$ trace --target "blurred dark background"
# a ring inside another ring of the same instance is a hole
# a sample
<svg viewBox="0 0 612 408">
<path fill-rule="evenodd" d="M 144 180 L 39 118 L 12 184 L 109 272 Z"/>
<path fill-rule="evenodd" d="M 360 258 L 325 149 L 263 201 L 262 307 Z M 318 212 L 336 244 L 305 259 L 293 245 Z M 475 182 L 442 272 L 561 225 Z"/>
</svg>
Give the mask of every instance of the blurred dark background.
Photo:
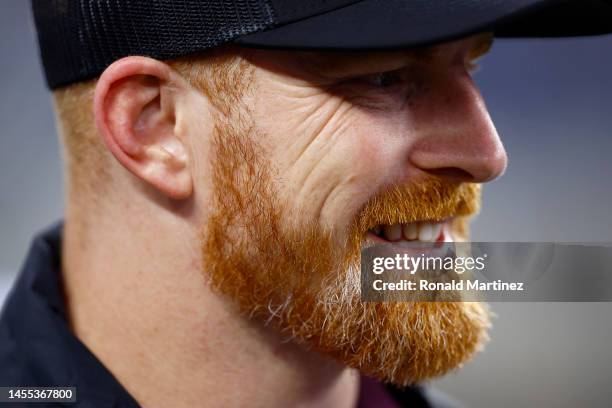
<svg viewBox="0 0 612 408">
<path fill-rule="evenodd" d="M 483 211 L 474 225 L 474 240 L 493 241 L 549 241 L 612 242 L 612 40 L 612 36 L 583 39 L 524 40 L 499 40 L 476 76 L 508 152 L 510 163 L 506 176 L 485 187 Z M 612 407 L 612 304 L 533 303 L 492 304 L 497 315 L 489 346 L 474 362 L 434 384 L 471 407 Z M 45 87 L 38 58 L 28 0 L 2 0 L 0 7 L 0 127 L 2 142 L 0 153 L 0 300 L 4 298 L 26 252 L 32 235 L 61 216 L 63 204 L 61 164 L 50 95 Z"/>
</svg>

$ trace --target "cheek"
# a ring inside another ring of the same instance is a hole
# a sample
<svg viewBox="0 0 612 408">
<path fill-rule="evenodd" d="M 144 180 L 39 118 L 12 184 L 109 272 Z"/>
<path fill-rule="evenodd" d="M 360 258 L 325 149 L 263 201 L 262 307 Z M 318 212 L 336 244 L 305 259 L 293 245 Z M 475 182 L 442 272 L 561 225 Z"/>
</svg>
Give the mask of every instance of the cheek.
<svg viewBox="0 0 612 408">
<path fill-rule="evenodd" d="M 292 211 L 307 219 L 318 219 L 325 225 L 339 227 L 349 223 L 362 205 L 383 187 L 400 178 L 404 170 L 411 133 L 405 112 L 386 113 L 380 110 L 369 110 L 328 94 L 303 91 L 299 94 L 286 91 L 275 97 L 267 96 L 256 105 L 256 122 L 260 131 L 264 148 L 278 173 L 275 178 L 278 182 L 279 193 Z"/>
<path fill-rule="evenodd" d="M 387 118 L 374 117 L 355 111 L 353 115 L 346 118 L 350 122 L 336 138 L 338 141 L 321 161 L 326 163 L 327 172 L 319 174 L 320 179 L 316 185 L 325 187 L 324 204 L 321 204 L 321 219 L 326 224 L 341 228 L 348 226 L 363 205 L 384 187 L 403 179 L 408 172 L 407 159 L 410 142 L 409 131 L 404 127 L 395 125 L 394 121 Z M 318 175 L 314 171 L 311 176 Z"/>
<path fill-rule="evenodd" d="M 375 115 L 367 113 L 361 113 L 352 119 L 352 125 L 343 139 L 342 147 L 343 153 L 338 155 L 347 166 L 345 170 L 351 173 L 353 177 L 360 180 L 371 189 L 377 190 L 382 186 L 393 182 L 401 178 L 405 178 L 405 174 L 408 169 L 407 164 L 408 152 L 412 143 L 411 136 L 414 132 L 406 124 L 399 121 L 392 115 Z"/>
</svg>

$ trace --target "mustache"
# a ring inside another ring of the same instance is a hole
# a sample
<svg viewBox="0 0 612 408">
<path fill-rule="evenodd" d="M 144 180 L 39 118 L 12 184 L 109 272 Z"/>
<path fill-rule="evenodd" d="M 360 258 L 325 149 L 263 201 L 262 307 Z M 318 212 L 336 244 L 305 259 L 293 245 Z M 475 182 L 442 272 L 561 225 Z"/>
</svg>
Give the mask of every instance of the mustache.
<svg viewBox="0 0 612 408">
<path fill-rule="evenodd" d="M 365 203 L 355 217 L 351 229 L 360 236 L 368 230 L 380 224 L 388 225 L 409 223 L 426 220 L 438 221 L 452 217 L 463 217 L 475 215 L 480 209 L 481 185 L 474 183 L 456 183 L 433 177 L 428 177 L 418 182 L 407 185 L 396 185 L 385 188 Z"/>
</svg>

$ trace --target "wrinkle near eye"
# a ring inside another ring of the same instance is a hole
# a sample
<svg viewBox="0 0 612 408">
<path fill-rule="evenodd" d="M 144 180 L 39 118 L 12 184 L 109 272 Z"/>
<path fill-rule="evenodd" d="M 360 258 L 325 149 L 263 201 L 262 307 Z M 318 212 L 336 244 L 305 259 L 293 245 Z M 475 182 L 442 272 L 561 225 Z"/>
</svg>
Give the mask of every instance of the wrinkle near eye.
<svg viewBox="0 0 612 408">
<path fill-rule="evenodd" d="M 331 129 L 334 125 L 334 121 L 338 121 L 338 115 L 342 110 L 346 109 L 344 101 L 338 98 L 329 98 L 326 100 L 322 100 L 312 106 L 308 111 L 302 112 L 301 123 L 295 128 L 300 137 L 304 139 L 302 145 L 294 144 L 292 150 L 297 151 L 292 160 L 296 162 L 299 161 L 310 151 L 314 149 L 320 150 L 323 143 L 327 144 L 332 141 L 331 138 L 336 132 L 326 132 L 326 129 Z M 322 135 L 326 135 L 326 137 L 321 138 Z"/>
<path fill-rule="evenodd" d="M 407 105 L 419 92 L 423 88 L 424 76 L 415 68 L 396 71 L 381 74 L 391 75 L 390 81 L 382 84 L 377 84 L 374 75 L 352 79 L 328 88 L 328 92 L 338 95 L 354 106 L 362 109 L 388 113 L 397 112 L 405 109 Z"/>
<path fill-rule="evenodd" d="M 309 212 L 311 217 L 320 217 L 322 213 L 330 202 L 335 202 L 334 195 L 341 183 L 341 177 L 345 174 L 339 166 L 337 152 L 342 150 L 342 143 L 349 143 L 351 122 L 349 117 L 354 108 L 351 104 L 338 98 L 322 95 L 321 98 L 327 98 L 309 113 L 309 118 L 303 122 L 310 122 L 295 136 L 304 140 L 298 145 L 293 145 L 288 153 L 290 157 L 285 157 L 289 172 L 285 175 L 291 182 L 289 193 L 296 208 Z"/>
<path fill-rule="evenodd" d="M 344 101 L 339 101 L 338 105 L 326 115 L 324 119 L 319 119 L 319 123 L 316 123 L 316 128 L 309 131 L 308 135 L 302 134 L 306 139 L 306 143 L 301 147 L 296 157 L 292 161 L 294 165 L 300 165 L 307 162 L 310 167 L 298 180 L 298 184 L 302 187 L 306 185 L 316 167 L 325 164 L 317 159 L 328 157 L 327 153 L 332 150 L 337 143 L 340 142 L 342 137 L 346 135 L 349 122 L 346 117 L 350 112 L 352 108 L 349 104 Z M 311 120 L 316 121 L 316 116 Z"/>
</svg>

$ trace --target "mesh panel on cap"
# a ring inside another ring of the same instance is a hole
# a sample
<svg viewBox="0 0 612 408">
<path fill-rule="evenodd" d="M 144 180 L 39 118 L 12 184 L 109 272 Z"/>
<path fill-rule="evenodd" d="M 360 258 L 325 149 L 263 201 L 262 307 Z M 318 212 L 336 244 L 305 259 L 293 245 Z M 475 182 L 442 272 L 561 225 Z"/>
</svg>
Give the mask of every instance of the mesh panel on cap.
<svg viewBox="0 0 612 408">
<path fill-rule="evenodd" d="M 32 0 L 33 11 L 36 24 L 41 55 L 48 85 L 53 88 L 95 77 L 114 61 L 128 55 L 144 55 L 159 59 L 168 59 L 186 55 L 230 41 L 238 36 L 264 29 L 273 24 L 273 12 L 267 0 L 46 0 Z"/>
</svg>

